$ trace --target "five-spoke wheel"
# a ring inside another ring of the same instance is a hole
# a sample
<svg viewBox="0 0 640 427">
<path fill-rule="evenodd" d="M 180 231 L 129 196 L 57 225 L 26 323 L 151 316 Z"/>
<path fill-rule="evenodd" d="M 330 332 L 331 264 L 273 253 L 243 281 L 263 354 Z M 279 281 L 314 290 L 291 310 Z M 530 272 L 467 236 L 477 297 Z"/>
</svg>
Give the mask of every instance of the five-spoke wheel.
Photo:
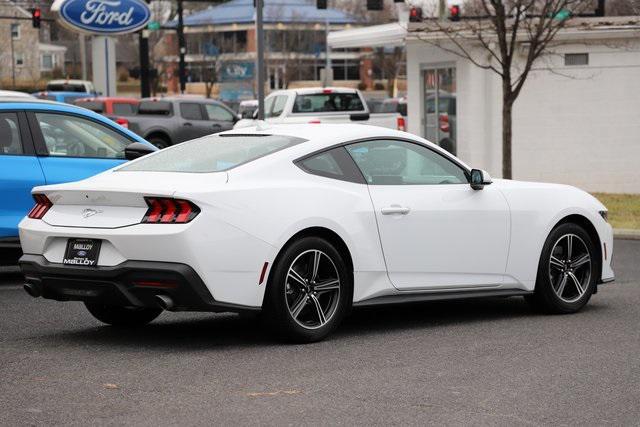
<svg viewBox="0 0 640 427">
<path fill-rule="evenodd" d="M 537 307 L 549 312 L 560 313 L 570 313 L 578 311 L 587 303 L 595 289 L 598 267 L 597 250 L 588 233 L 579 225 L 571 223 L 564 223 L 555 228 L 550 234 L 545 243 L 540 260 L 534 296 L 526 298 Z"/>
<path fill-rule="evenodd" d="M 329 256 L 320 250 L 312 249 L 300 254 L 293 262 L 288 271 L 285 290 L 287 306 L 292 317 L 297 323 L 306 328 L 318 328 L 330 321 L 336 310 L 340 295 L 340 278 L 338 270 Z"/>
<path fill-rule="evenodd" d="M 267 321 L 271 323 L 275 332 L 287 339 L 300 342 L 310 342 L 322 339 L 338 325 L 350 307 L 352 296 L 352 274 L 338 250 L 327 240 L 317 237 L 304 237 L 288 245 L 278 259 L 269 278 L 264 307 Z"/>
</svg>

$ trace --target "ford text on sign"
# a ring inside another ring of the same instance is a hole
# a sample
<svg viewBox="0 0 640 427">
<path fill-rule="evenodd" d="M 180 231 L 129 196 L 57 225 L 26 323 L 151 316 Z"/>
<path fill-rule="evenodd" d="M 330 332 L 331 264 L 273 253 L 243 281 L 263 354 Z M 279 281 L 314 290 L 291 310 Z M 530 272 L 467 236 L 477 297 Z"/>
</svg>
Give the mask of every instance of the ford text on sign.
<svg viewBox="0 0 640 427">
<path fill-rule="evenodd" d="M 61 19 L 68 25 L 76 29 L 93 34 L 122 34 L 136 31 L 145 26 L 149 20 L 151 15 L 147 4 L 140 0 L 66 0 L 60 8 Z"/>
</svg>

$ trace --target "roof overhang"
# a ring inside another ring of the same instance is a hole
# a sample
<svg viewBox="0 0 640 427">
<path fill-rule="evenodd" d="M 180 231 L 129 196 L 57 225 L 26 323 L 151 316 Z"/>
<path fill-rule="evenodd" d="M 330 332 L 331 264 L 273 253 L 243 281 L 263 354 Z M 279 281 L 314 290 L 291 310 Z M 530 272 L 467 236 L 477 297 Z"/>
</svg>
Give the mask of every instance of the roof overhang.
<svg viewBox="0 0 640 427">
<path fill-rule="evenodd" d="M 336 49 L 343 48 L 384 47 L 403 46 L 405 42 L 407 34 L 407 29 L 405 25 L 398 22 L 394 23 L 358 28 L 329 32 L 327 40 L 329 46 Z"/>
</svg>

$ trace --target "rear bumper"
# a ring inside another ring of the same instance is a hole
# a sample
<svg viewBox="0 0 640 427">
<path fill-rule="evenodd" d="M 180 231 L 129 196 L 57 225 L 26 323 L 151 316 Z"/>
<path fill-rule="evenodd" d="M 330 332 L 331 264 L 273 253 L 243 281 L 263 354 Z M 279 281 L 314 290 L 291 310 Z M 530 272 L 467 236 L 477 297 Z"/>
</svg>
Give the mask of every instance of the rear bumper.
<svg viewBox="0 0 640 427">
<path fill-rule="evenodd" d="M 19 264 L 27 284 L 33 285 L 44 298 L 62 301 L 75 301 L 96 302 L 113 305 L 144 307 L 159 307 L 156 295 L 168 296 L 173 302 L 172 311 L 196 311 L 233 312 L 256 311 L 260 308 L 216 302 L 202 280 L 194 270 L 187 265 L 178 263 L 143 261 L 127 261 L 115 266 L 86 267 L 65 265 L 49 262 L 43 256 L 27 254 L 20 257 Z"/>
</svg>

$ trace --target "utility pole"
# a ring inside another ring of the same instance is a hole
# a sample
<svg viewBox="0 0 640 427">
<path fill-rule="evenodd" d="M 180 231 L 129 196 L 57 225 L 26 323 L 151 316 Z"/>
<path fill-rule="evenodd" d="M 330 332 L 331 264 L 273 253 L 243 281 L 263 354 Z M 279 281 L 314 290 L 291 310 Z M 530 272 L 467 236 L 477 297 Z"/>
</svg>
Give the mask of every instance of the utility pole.
<svg viewBox="0 0 640 427">
<path fill-rule="evenodd" d="M 258 120 L 264 120 L 265 77 L 264 56 L 264 42 L 263 19 L 263 0 L 255 0 L 256 12 L 256 37 L 257 57 L 256 61 L 257 73 L 258 113 Z"/>
<path fill-rule="evenodd" d="M 325 22 L 325 65 L 324 80 L 323 82 L 325 87 L 329 86 L 330 82 L 330 73 L 332 73 L 331 61 L 330 54 L 330 47 L 328 41 L 328 37 L 330 29 L 329 26 L 329 19 L 327 18 Z"/>
<path fill-rule="evenodd" d="M 183 0 L 178 0 L 177 3 L 178 23 L 177 32 L 179 52 L 179 75 L 180 93 L 184 94 L 186 88 L 185 63 L 186 46 L 184 34 L 183 4 Z"/>
<path fill-rule="evenodd" d="M 149 70 L 149 47 L 148 43 L 149 31 L 150 30 L 144 29 L 139 32 L 139 48 L 140 66 L 140 70 L 141 98 L 145 98 L 150 97 Z"/>
<path fill-rule="evenodd" d="M 11 24 L 9 25 L 10 35 L 9 33 L 11 44 L 11 56 L 12 78 L 12 87 L 15 91 L 16 87 L 16 83 L 15 66 L 14 45 L 13 35 L 12 28 Z"/>
<path fill-rule="evenodd" d="M 81 72 L 82 80 L 87 80 L 87 72 L 86 49 L 86 39 L 84 34 L 80 33 L 79 32 L 78 38 L 79 36 L 79 42 L 81 62 Z"/>
</svg>

